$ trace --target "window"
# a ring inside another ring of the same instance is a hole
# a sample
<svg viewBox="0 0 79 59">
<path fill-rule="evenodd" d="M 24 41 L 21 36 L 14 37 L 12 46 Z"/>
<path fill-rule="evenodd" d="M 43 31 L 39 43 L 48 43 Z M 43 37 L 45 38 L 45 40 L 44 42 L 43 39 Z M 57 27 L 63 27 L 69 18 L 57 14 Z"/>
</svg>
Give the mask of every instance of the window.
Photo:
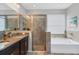
<svg viewBox="0 0 79 59">
<path fill-rule="evenodd" d="M 47 31 L 52 33 L 53 34 L 64 34 L 65 30 L 65 15 L 63 14 L 59 14 L 55 15 L 48 15 L 47 18 Z"/>
</svg>

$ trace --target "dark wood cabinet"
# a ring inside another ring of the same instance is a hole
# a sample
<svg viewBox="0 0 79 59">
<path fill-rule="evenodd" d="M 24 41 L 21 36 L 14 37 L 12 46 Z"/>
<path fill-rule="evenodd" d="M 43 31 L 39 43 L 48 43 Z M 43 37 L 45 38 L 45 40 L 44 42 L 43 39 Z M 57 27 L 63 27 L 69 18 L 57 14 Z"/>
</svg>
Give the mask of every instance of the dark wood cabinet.
<svg viewBox="0 0 79 59">
<path fill-rule="evenodd" d="M 28 46 L 28 37 L 24 37 L 22 41 L 20 41 L 20 51 L 21 49 L 20 53 L 23 55 L 27 54 Z M 27 40 L 26 41 L 26 39 L 27 39 Z"/>
<path fill-rule="evenodd" d="M 4 49 L 0 51 L 0 55 L 23 55 L 27 54 L 28 48 L 28 37 L 29 36 L 25 37 L 19 41 Z"/>
<path fill-rule="evenodd" d="M 12 46 L 14 47 L 10 49 L 14 50 L 13 51 L 12 50 L 11 55 L 19 55 L 20 53 L 20 46 L 19 42 L 16 43 Z"/>
</svg>

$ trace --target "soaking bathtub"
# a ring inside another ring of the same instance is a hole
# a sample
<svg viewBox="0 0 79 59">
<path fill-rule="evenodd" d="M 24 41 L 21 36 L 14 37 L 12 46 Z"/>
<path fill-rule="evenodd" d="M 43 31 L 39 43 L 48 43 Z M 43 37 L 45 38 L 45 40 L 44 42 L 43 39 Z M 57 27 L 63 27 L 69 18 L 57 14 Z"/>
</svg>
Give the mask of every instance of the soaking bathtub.
<svg viewBox="0 0 79 59">
<path fill-rule="evenodd" d="M 78 42 L 71 40 L 73 39 L 63 38 L 51 38 L 51 54 L 79 54 L 79 43 Z"/>
</svg>

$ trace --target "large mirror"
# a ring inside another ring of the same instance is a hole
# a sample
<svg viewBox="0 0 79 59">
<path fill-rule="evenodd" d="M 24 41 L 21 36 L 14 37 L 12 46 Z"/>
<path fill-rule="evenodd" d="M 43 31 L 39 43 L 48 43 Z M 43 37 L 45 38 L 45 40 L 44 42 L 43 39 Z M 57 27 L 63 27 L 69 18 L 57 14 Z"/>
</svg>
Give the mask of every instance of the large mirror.
<svg viewBox="0 0 79 59">
<path fill-rule="evenodd" d="M 22 15 L 17 16 L 19 15 L 7 15 L 3 16 L 0 16 L 0 31 L 7 31 L 20 30 L 31 30 L 32 26 L 32 17 L 31 16 L 27 16 L 23 17 Z"/>
<path fill-rule="evenodd" d="M 32 23 L 31 18 L 31 16 L 24 16 L 20 15 L 19 18 L 19 26 L 20 30 L 31 30 Z"/>
<path fill-rule="evenodd" d="M 0 16 L 0 31 L 4 31 L 5 29 L 5 16 Z"/>
<path fill-rule="evenodd" d="M 17 16 L 6 16 L 6 30 L 18 30 L 19 28 L 19 17 Z"/>
<path fill-rule="evenodd" d="M 29 17 L 24 17 L 20 15 L 19 16 L 13 15 L 11 16 L 6 16 L 6 30 L 11 30 L 9 31 L 18 30 L 30 30 L 30 24 L 31 26 L 30 21 L 30 17 L 28 18 Z"/>
</svg>

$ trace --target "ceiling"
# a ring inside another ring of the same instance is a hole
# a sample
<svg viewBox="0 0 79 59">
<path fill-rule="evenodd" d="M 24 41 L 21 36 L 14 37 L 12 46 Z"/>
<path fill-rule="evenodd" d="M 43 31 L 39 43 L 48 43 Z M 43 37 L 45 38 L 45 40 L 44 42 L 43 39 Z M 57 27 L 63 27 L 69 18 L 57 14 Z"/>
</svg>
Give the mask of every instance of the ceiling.
<svg viewBox="0 0 79 59">
<path fill-rule="evenodd" d="M 26 9 L 65 9 L 72 5 L 72 3 L 19 3 Z M 0 10 L 13 10 L 9 7 L 4 3 L 0 3 Z"/>
<path fill-rule="evenodd" d="M 0 3 L 0 10 L 11 10 L 11 8 L 10 8 L 4 3 Z"/>
<path fill-rule="evenodd" d="M 72 3 L 22 3 L 22 6 L 26 9 L 65 9 L 72 5 Z"/>
</svg>

